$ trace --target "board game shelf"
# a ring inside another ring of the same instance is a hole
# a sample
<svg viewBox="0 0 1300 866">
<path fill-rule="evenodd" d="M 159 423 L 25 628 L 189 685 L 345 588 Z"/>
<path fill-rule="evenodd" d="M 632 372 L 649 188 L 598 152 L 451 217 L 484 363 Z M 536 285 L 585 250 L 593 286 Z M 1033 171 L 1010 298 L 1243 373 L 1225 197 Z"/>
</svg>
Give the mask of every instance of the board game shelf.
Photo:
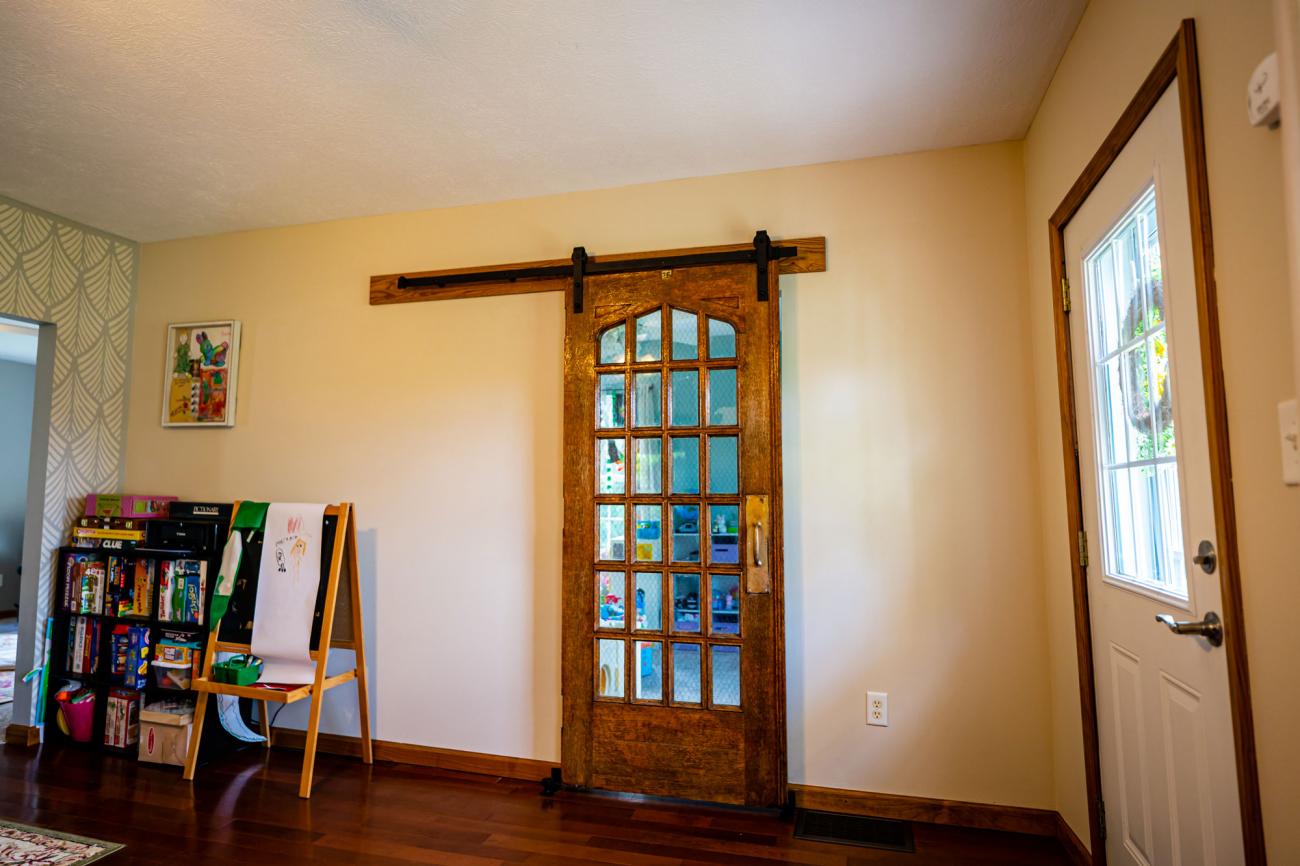
<svg viewBox="0 0 1300 866">
<path fill-rule="evenodd" d="M 121 708 L 115 729 L 129 728 L 145 705 L 164 699 L 194 699 L 193 677 L 207 644 L 208 632 L 205 622 L 220 560 L 214 549 L 143 547 L 113 549 L 70 546 L 58 550 L 56 591 L 51 619 L 50 669 L 53 674 L 46 710 L 46 741 L 116 754 L 135 754 L 134 742 L 123 746 L 105 742 L 110 719 L 110 703 Z M 79 731 L 83 734 L 89 717 L 89 739 L 78 740 L 58 725 L 59 704 L 53 696 L 70 683 L 94 695 L 89 708 L 69 710 L 73 714 L 83 714 Z M 161 650 L 173 657 L 159 665 Z"/>
</svg>

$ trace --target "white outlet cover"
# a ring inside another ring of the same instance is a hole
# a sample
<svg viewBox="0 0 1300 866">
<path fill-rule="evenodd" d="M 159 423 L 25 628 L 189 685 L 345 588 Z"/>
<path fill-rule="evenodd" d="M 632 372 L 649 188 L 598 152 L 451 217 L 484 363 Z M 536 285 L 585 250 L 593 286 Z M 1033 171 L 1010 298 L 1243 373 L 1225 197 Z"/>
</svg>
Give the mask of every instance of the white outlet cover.
<svg viewBox="0 0 1300 866">
<path fill-rule="evenodd" d="M 888 710 L 888 694 L 883 692 L 867 692 L 867 725 L 885 727 L 889 725 Z"/>
</svg>

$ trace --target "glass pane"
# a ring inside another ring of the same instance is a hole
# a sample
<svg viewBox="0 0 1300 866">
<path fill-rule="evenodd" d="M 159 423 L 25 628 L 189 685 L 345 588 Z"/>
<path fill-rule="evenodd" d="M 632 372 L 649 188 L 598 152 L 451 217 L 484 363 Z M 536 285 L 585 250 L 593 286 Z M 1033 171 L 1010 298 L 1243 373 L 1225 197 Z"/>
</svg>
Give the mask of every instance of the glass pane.
<svg viewBox="0 0 1300 866">
<path fill-rule="evenodd" d="M 712 675 L 712 703 L 716 706 L 740 706 L 740 646 L 714 645 L 711 649 Z"/>
<path fill-rule="evenodd" d="M 700 585 L 700 574 L 676 573 L 672 575 L 673 601 L 673 618 L 672 631 L 698 634 L 701 630 Z"/>
<path fill-rule="evenodd" d="M 625 444 L 623 439 L 596 439 L 597 492 L 603 494 L 623 494 L 625 490 Z"/>
<path fill-rule="evenodd" d="M 625 561 L 625 506 L 620 504 L 616 505 L 603 505 L 597 505 L 598 535 L 598 559 L 606 561 Z"/>
<path fill-rule="evenodd" d="M 1116 537 L 1121 543 L 1115 548 L 1115 558 L 1108 569 L 1114 575 L 1141 581 L 1146 576 L 1158 582 L 1160 548 L 1154 543 L 1160 535 L 1158 519 L 1159 494 L 1156 484 L 1156 474 L 1153 467 L 1143 467 L 1111 470 L 1107 473 L 1112 491 Z"/>
<path fill-rule="evenodd" d="M 709 492 L 716 494 L 738 494 L 737 436 L 710 436 L 709 441 Z"/>
<path fill-rule="evenodd" d="M 1085 296 L 1092 362 L 1094 439 L 1101 469 L 1100 522 L 1102 528 L 1106 572 L 1110 577 L 1155 588 L 1186 598 L 1186 579 L 1182 530 L 1169 339 L 1166 330 L 1166 302 L 1160 262 L 1154 185 L 1084 260 Z"/>
<path fill-rule="evenodd" d="M 634 438 L 634 494 L 659 494 L 662 489 L 662 440 L 658 438 Z"/>
<path fill-rule="evenodd" d="M 662 629 L 662 575 L 658 573 L 637 573 L 635 577 L 636 585 L 636 615 L 635 628 L 639 630 L 657 631 Z"/>
<path fill-rule="evenodd" d="M 736 357 L 735 338 L 735 330 L 733 326 L 726 322 L 709 317 L 708 321 L 709 337 L 709 356 L 714 359 L 731 358 Z"/>
<path fill-rule="evenodd" d="M 674 309 L 672 313 L 672 343 L 671 356 L 672 360 L 695 360 L 698 356 L 698 318 L 696 314 Z"/>
<path fill-rule="evenodd" d="M 1156 456 L 1172 456 L 1176 454 L 1172 397 L 1172 383 L 1170 378 L 1169 355 L 1166 332 L 1162 329 L 1149 340 L 1149 356 L 1151 360 L 1151 389 L 1155 396 L 1153 418 L 1155 446 Z"/>
<path fill-rule="evenodd" d="M 710 541 L 711 545 L 710 562 L 720 564 L 739 564 L 739 505 L 712 505 L 710 509 Z"/>
<path fill-rule="evenodd" d="M 603 429 L 625 427 L 625 377 L 621 374 L 601 374 L 598 378 L 597 413 L 597 426 Z"/>
<path fill-rule="evenodd" d="M 673 677 L 672 700 L 678 703 L 701 703 L 701 648 L 699 644 L 673 643 L 672 648 Z"/>
<path fill-rule="evenodd" d="M 692 563 L 700 562 L 700 538 L 699 529 L 700 505 L 672 505 L 672 561 Z"/>
<path fill-rule="evenodd" d="M 636 319 L 636 347 L 635 360 L 641 362 L 662 360 L 662 339 L 661 312 L 657 310 Z"/>
<path fill-rule="evenodd" d="M 675 371 L 671 373 L 670 408 L 670 426 L 696 426 L 699 422 L 699 372 L 695 370 L 688 371 Z"/>
<path fill-rule="evenodd" d="M 714 369 L 709 372 L 709 425 L 735 425 L 737 421 L 737 371 L 733 369 Z"/>
<path fill-rule="evenodd" d="M 602 571 L 597 573 L 596 594 L 598 609 L 598 628 L 624 629 L 625 619 L 625 599 L 624 594 L 626 575 L 621 572 Z"/>
<path fill-rule="evenodd" d="M 657 504 L 651 505 L 635 505 L 636 527 L 635 525 L 636 541 L 635 560 L 645 562 L 659 562 L 662 558 L 662 506 Z"/>
<path fill-rule="evenodd" d="M 1140 431 L 1133 430 L 1129 415 L 1129 409 L 1121 366 L 1123 358 L 1112 358 L 1094 367 L 1095 401 L 1094 408 L 1099 458 L 1103 465 L 1127 464 L 1138 457 Z"/>
<path fill-rule="evenodd" d="M 1115 254 L 1110 244 L 1106 244 L 1089 260 L 1087 280 L 1090 296 L 1089 301 L 1093 350 L 1095 358 L 1102 358 L 1114 352 L 1120 343 L 1119 309 L 1128 307 L 1134 299 L 1130 297 L 1119 297 L 1121 290 L 1117 283 Z"/>
<path fill-rule="evenodd" d="M 600 342 L 600 364 L 620 364 L 625 361 L 626 345 L 626 326 L 621 324 L 607 330 L 602 334 Z"/>
<path fill-rule="evenodd" d="M 635 427 L 652 427 L 659 426 L 661 422 L 661 372 L 634 374 L 635 400 L 633 422 Z"/>
<path fill-rule="evenodd" d="M 1156 467 L 1156 480 L 1161 518 L 1161 534 L 1156 547 L 1161 551 L 1162 562 L 1161 579 L 1166 585 L 1166 589 L 1182 597 L 1187 597 L 1186 567 L 1181 519 L 1181 505 L 1179 495 L 1179 483 L 1176 462 L 1167 462 Z"/>
<path fill-rule="evenodd" d="M 738 575 L 712 574 L 710 578 L 711 620 L 711 631 L 715 634 L 737 635 L 740 631 L 740 588 Z"/>
<path fill-rule="evenodd" d="M 658 641 L 635 641 L 635 667 L 635 697 L 639 700 L 663 700 L 663 643 Z"/>
<path fill-rule="evenodd" d="M 673 494 L 698 494 L 700 490 L 700 479 L 699 458 L 700 442 L 699 437 L 675 437 L 670 440 L 672 449 L 672 472 L 670 489 Z"/>
<path fill-rule="evenodd" d="M 599 648 L 599 663 L 597 673 L 597 693 L 598 697 L 620 698 L 624 697 L 624 640 L 602 638 L 597 641 Z"/>
<path fill-rule="evenodd" d="M 1164 284 L 1161 266 L 1160 247 L 1155 196 L 1149 195 L 1138 204 L 1136 242 L 1141 251 L 1141 258 L 1144 263 L 1142 273 L 1147 314 L 1148 328 L 1153 329 L 1164 324 L 1165 318 Z"/>
</svg>

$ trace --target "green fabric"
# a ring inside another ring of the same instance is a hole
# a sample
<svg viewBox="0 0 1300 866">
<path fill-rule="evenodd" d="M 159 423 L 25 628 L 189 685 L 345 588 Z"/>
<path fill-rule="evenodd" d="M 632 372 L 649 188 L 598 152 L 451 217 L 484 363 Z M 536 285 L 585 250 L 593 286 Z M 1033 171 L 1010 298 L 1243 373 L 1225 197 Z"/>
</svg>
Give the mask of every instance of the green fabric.
<svg viewBox="0 0 1300 866">
<path fill-rule="evenodd" d="M 257 530 L 264 529 L 266 517 L 270 503 L 247 501 L 243 501 L 240 505 L 233 522 L 233 529 L 244 529 Z"/>
<path fill-rule="evenodd" d="M 209 629 L 214 632 L 227 611 L 236 578 L 242 559 L 242 538 L 239 534 L 239 530 L 259 530 L 264 529 L 269 503 L 245 501 L 241 503 L 232 523 L 232 530 L 222 560 L 221 568 L 212 598 L 209 619 Z"/>
</svg>

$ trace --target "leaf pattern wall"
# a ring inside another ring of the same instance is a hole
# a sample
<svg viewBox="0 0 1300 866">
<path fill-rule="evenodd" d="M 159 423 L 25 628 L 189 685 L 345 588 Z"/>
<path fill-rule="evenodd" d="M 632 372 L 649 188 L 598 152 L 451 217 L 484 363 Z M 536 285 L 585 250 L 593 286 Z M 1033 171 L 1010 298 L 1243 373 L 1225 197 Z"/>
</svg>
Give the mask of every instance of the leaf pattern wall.
<svg viewBox="0 0 1300 866">
<path fill-rule="evenodd" d="M 51 597 L 53 552 L 63 543 L 73 519 L 81 513 L 86 493 L 117 491 L 123 477 L 126 418 L 126 381 L 137 280 L 138 244 L 79 225 L 0 197 L 0 313 L 55 324 L 56 339 L 38 600 L 35 658 L 43 657 L 43 627 Z M 17 711 L 28 705 L 27 695 L 16 695 Z"/>
</svg>

